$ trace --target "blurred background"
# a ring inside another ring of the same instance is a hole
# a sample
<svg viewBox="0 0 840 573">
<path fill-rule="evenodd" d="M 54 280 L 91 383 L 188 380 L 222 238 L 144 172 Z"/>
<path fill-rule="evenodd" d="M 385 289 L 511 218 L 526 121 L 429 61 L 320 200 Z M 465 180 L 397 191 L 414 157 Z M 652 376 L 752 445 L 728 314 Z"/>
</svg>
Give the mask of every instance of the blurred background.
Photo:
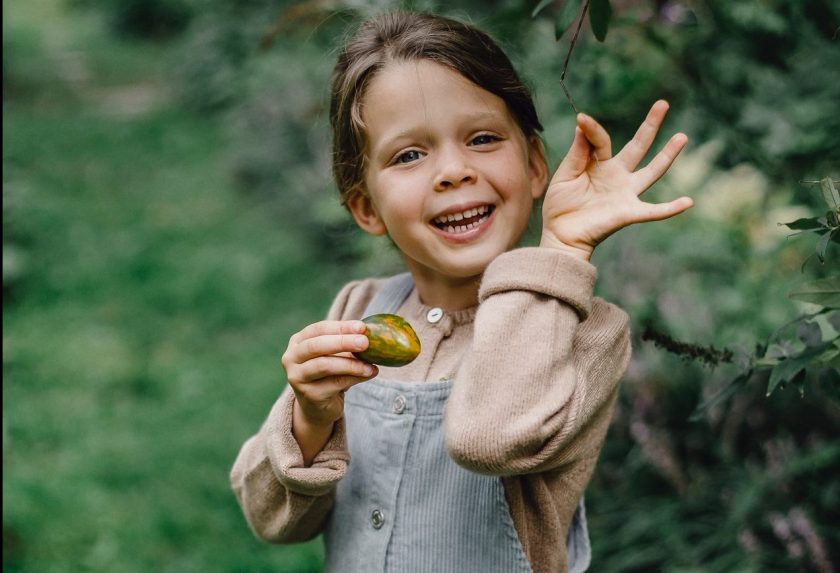
<svg viewBox="0 0 840 573">
<path fill-rule="evenodd" d="M 328 81 L 337 48 L 360 17 L 398 6 L 435 10 L 477 23 L 500 41 L 535 92 L 552 166 L 557 164 L 572 138 L 575 114 L 558 83 L 572 35 L 565 1 L 511 0 L 396 2 L 385 0 L 17 0 L 3 3 L 3 570 L 11 572 L 317 572 L 323 562 L 320 542 L 278 548 L 257 542 L 248 529 L 228 485 L 228 472 L 240 446 L 257 429 L 285 383 L 279 358 L 291 334 L 324 315 L 334 294 L 349 279 L 397 272 L 401 265 L 388 243 L 362 237 L 337 201 L 329 166 Z M 625 308 L 632 318 L 635 350 L 600 464 L 587 494 L 595 572 L 836 571 L 840 566 L 840 412 L 837 197 L 840 163 L 840 6 L 833 0 L 612 1 L 607 37 L 599 43 L 586 20 L 564 79 L 578 106 L 605 123 L 617 148 L 629 139 L 654 100 L 664 97 L 672 104 L 664 135 L 684 130 L 691 142 L 670 173 L 648 193 L 651 201 L 693 195 L 697 207 L 675 220 L 621 231 L 597 249 L 598 293 Z"/>
</svg>

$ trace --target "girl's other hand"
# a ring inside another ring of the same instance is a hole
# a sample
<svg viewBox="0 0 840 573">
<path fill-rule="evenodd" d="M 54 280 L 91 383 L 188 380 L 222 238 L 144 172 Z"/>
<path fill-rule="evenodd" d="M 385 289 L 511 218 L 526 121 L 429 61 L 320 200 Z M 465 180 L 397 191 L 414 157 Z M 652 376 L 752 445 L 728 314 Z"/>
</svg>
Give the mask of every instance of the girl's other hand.
<svg viewBox="0 0 840 573">
<path fill-rule="evenodd" d="M 308 326 L 292 336 L 281 361 L 296 397 L 295 430 L 332 429 L 332 425 L 343 416 L 344 404 L 344 393 L 349 387 L 374 377 L 378 372 L 377 367 L 354 357 L 352 353 L 365 350 L 370 342 L 364 334 L 366 326 L 361 320 L 347 321 L 322 321 Z"/>
<path fill-rule="evenodd" d="M 549 184 L 543 207 L 543 227 L 541 246 L 562 249 L 587 261 L 596 245 L 613 233 L 631 224 L 667 219 L 683 212 L 693 205 L 692 198 L 684 197 L 662 204 L 647 203 L 639 199 L 668 169 L 687 143 L 687 135 L 676 133 L 658 154 L 643 168 L 635 170 L 650 148 L 661 126 L 669 107 L 667 101 L 659 100 L 654 104 L 633 138 L 617 155 L 613 156 L 610 139 L 604 128 L 590 116 L 578 113 L 574 141 Z"/>
</svg>

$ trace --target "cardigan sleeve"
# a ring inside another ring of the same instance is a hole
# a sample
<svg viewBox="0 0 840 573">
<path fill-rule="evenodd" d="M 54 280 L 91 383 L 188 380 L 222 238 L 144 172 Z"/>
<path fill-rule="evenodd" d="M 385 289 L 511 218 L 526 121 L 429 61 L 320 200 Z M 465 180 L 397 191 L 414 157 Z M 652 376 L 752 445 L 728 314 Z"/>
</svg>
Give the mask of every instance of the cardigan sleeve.
<svg viewBox="0 0 840 573">
<path fill-rule="evenodd" d="M 552 470 L 585 457 L 597 456 L 602 444 L 619 383 L 630 357 L 629 319 L 624 311 L 592 295 L 596 274 L 595 266 L 565 254 L 543 248 L 524 248 L 505 253 L 494 260 L 485 272 L 480 291 L 472 345 L 461 363 L 445 413 L 445 428 L 448 451 L 455 461 L 469 470 L 494 475 L 512 475 Z"/>
<path fill-rule="evenodd" d="M 305 467 L 301 450 L 292 433 L 292 415 L 295 397 L 291 387 L 287 386 L 277 400 L 259 431 L 244 443 L 231 471 L 230 478 L 232 488 L 251 529 L 260 538 L 271 543 L 290 543 L 308 540 L 321 533 L 327 516 L 332 507 L 336 485 L 345 473 L 350 457 L 347 449 L 344 419 L 338 421 L 328 442 L 309 467 Z M 327 316 L 332 320 L 358 318 L 375 290 L 377 281 L 352 282 L 344 287 L 333 303 Z"/>
</svg>

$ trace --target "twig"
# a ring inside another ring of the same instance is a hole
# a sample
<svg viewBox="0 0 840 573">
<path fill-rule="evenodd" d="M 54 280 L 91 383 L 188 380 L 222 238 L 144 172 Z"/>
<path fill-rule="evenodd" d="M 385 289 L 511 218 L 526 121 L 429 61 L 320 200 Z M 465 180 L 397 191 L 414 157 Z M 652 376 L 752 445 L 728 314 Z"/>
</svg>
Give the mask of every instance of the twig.
<svg viewBox="0 0 840 573">
<path fill-rule="evenodd" d="M 677 340 L 662 332 L 658 331 L 651 325 L 647 325 L 641 339 L 647 341 L 651 341 L 658 347 L 662 348 L 671 353 L 676 354 L 687 360 L 698 360 L 708 365 L 713 367 L 722 362 L 730 364 L 733 360 L 733 352 L 726 348 L 719 350 L 713 346 L 705 347 L 699 345 L 682 342 Z"/>
<path fill-rule="evenodd" d="M 565 83 L 565 78 L 571 56 L 579 36 L 581 28 L 587 12 L 590 0 L 586 0 L 583 5 L 574 34 L 564 61 L 563 68 L 560 77 L 560 84 L 576 115 L 580 113 L 576 105 L 572 96 Z M 593 151 L 592 155 L 596 163 L 596 168 L 600 168 L 600 162 L 598 157 Z"/>
<path fill-rule="evenodd" d="M 560 77 L 560 84 L 567 98 L 571 104 L 576 114 L 580 113 L 564 81 L 572 53 L 576 44 L 585 16 L 587 12 L 590 0 L 586 0 L 582 8 L 575 31 L 572 38 L 569 49 L 565 58 L 562 71 Z"/>
</svg>

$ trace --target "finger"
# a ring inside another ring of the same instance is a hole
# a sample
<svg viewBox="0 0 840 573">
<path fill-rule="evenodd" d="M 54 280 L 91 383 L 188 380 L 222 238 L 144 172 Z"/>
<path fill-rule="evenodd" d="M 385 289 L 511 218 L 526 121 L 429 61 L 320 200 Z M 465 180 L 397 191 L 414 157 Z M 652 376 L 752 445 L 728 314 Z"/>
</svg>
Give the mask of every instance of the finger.
<svg viewBox="0 0 840 573">
<path fill-rule="evenodd" d="M 594 149 L 594 155 L 597 160 L 606 160 L 612 158 L 611 140 L 606 130 L 592 117 L 582 113 L 577 114 L 577 124 L 582 130 L 587 139 Z"/>
<path fill-rule="evenodd" d="M 642 194 L 664 175 L 688 142 L 687 136 L 682 133 L 676 133 L 668 142 L 665 146 L 651 161 L 647 166 L 635 172 L 635 177 L 637 177 L 640 185 L 638 195 Z"/>
<path fill-rule="evenodd" d="M 639 223 L 663 220 L 673 217 L 682 213 L 693 206 L 693 200 L 689 197 L 685 196 L 669 202 L 659 204 L 647 203 L 643 203 L 633 223 Z"/>
<path fill-rule="evenodd" d="M 361 377 L 353 376 L 341 376 L 325 379 L 324 382 L 342 392 L 355 385 L 370 380 L 379 374 L 378 367 L 371 365 L 374 369 L 373 374 Z"/>
<path fill-rule="evenodd" d="M 292 348 L 290 353 L 293 361 L 301 364 L 321 356 L 325 356 L 348 352 L 359 352 L 368 348 L 369 341 L 364 334 L 328 334 L 305 339 Z"/>
<path fill-rule="evenodd" d="M 590 159 L 591 147 L 585 136 L 580 128 L 576 126 L 574 138 L 569 150 L 556 171 L 555 177 L 559 177 L 563 181 L 574 179 L 582 173 L 586 168 Z"/>
<path fill-rule="evenodd" d="M 664 100 L 660 100 L 654 103 L 642 124 L 640 126 L 634 136 L 616 156 L 630 171 L 634 170 L 645 156 L 650 148 L 664 120 L 669 108 L 669 104 Z"/>
<path fill-rule="evenodd" d="M 372 377 L 337 376 L 335 377 L 327 377 L 309 385 L 298 391 L 300 395 L 304 396 L 309 402 L 320 403 L 327 402 L 339 394 L 344 392 L 353 386 L 366 381 Z"/>
<path fill-rule="evenodd" d="M 316 382 L 325 379 L 339 377 L 353 377 L 363 379 L 368 379 L 377 374 L 377 367 L 358 359 L 333 356 L 321 356 L 297 365 L 294 374 L 294 381 L 303 383 Z"/>
<path fill-rule="evenodd" d="M 324 335 L 337 334 L 343 334 L 364 333 L 366 329 L 366 325 L 360 320 L 350 320 L 348 321 L 320 321 L 309 325 L 302 330 L 291 337 L 290 342 L 299 343 L 306 339 Z"/>
</svg>

